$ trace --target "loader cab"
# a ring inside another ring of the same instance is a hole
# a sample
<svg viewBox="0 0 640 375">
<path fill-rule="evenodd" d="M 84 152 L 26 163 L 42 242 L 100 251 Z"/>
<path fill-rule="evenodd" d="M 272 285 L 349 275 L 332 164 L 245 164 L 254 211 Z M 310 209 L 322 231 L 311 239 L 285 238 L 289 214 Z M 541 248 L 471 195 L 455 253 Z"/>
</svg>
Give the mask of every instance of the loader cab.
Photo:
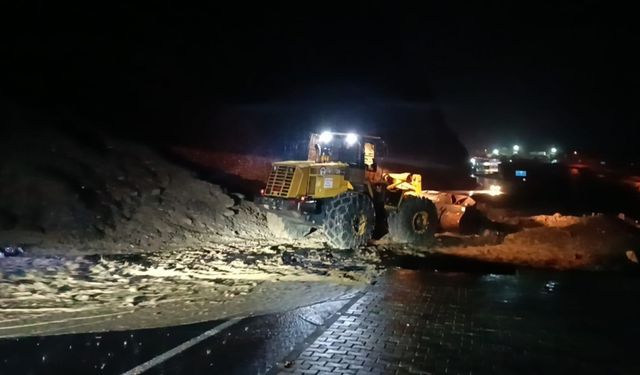
<svg viewBox="0 0 640 375">
<path fill-rule="evenodd" d="M 328 132 L 321 133 L 312 133 L 310 137 L 308 157 L 308 160 L 318 163 L 334 162 L 338 161 L 348 164 L 350 168 L 360 169 L 369 172 L 374 172 L 377 170 L 378 160 L 386 148 L 381 138 L 372 136 L 363 136 L 352 133 Z"/>
</svg>

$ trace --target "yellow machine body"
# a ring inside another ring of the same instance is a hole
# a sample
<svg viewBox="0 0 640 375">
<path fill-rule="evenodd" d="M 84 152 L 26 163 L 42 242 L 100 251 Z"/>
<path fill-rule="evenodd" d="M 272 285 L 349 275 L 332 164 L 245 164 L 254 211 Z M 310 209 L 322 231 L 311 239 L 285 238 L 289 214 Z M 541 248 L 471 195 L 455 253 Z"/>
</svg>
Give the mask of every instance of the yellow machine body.
<svg viewBox="0 0 640 375">
<path fill-rule="evenodd" d="M 305 197 L 314 199 L 331 198 L 354 188 L 350 182 L 346 180 L 346 173 L 348 165 L 344 163 L 336 162 L 317 163 L 313 161 L 283 161 L 273 163 L 272 170 L 264 190 L 264 196 L 271 197 L 299 199 Z"/>
</svg>

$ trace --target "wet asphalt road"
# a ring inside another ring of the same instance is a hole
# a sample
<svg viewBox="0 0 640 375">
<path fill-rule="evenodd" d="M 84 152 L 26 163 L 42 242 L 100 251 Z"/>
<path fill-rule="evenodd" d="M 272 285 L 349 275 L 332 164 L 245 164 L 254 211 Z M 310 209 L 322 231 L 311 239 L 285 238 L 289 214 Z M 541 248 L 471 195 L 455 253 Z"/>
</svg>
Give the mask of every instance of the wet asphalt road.
<svg viewBox="0 0 640 375">
<path fill-rule="evenodd" d="M 579 273 L 535 271 L 517 271 L 507 268 L 497 268 L 500 274 L 488 273 L 467 265 L 462 273 L 422 268 L 420 262 L 404 259 L 405 265 L 416 269 L 392 269 L 363 296 L 353 295 L 334 301 L 277 314 L 246 318 L 220 333 L 197 344 L 149 370 L 149 374 L 207 373 L 216 374 L 261 374 L 278 371 L 285 359 L 293 361 L 292 372 L 303 363 L 299 358 L 326 331 L 344 323 L 345 309 L 362 305 L 360 314 L 376 313 L 366 318 L 382 325 L 401 322 L 418 327 L 420 321 L 429 323 L 414 331 L 395 332 L 397 342 L 413 337 L 434 337 L 434 328 L 441 337 L 453 337 L 451 342 L 440 341 L 431 348 L 423 346 L 411 353 L 420 357 L 429 372 L 472 373 L 552 373 L 574 371 L 597 373 L 635 373 L 640 367 L 637 357 L 637 344 L 640 333 L 636 319 L 640 312 L 640 279 L 636 273 Z M 6 339 L 0 340 L 0 374 L 32 374 L 75 373 L 120 374 L 195 337 L 221 323 L 214 321 L 177 327 L 134 331 Z M 401 364 L 386 360 L 383 367 L 375 367 L 380 373 L 394 373 Z M 432 364 L 426 354 L 437 347 L 440 351 Z M 461 340 L 467 334 L 473 337 L 473 346 Z M 369 340 L 376 335 L 365 330 L 362 334 Z M 375 352 L 367 352 L 368 358 L 376 363 Z M 495 360 L 508 361 L 504 368 Z M 341 360 L 337 354 L 334 360 L 339 365 Z M 447 323 L 451 317 L 455 324 Z"/>
<path fill-rule="evenodd" d="M 391 271 L 347 310 L 324 332 L 301 352 L 285 357 L 292 365 L 279 367 L 275 373 L 286 374 L 519 374 L 640 374 L 640 362 L 637 358 L 637 345 L 640 329 L 637 324 L 640 279 L 633 274 L 605 273 L 520 271 L 511 275 L 462 273 L 439 273 L 400 269 Z"/>
<path fill-rule="evenodd" d="M 119 374 L 129 370 L 219 325 L 222 320 L 174 327 L 118 332 L 112 332 L 6 339 L 0 340 L 0 374 L 23 374 L 80 373 Z M 252 374 L 264 373 L 312 333 L 327 319 L 351 299 L 353 295 L 347 295 L 342 299 L 300 308 L 283 313 L 245 318 L 222 332 L 198 344 L 147 372 L 151 374 L 201 373 Z"/>
</svg>

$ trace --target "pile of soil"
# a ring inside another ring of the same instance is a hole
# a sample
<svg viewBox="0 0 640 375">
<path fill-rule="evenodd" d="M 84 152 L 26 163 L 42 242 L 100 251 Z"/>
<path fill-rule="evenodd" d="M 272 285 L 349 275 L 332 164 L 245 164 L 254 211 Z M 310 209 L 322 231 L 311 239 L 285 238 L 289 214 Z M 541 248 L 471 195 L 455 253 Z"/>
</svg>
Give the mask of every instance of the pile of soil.
<svg viewBox="0 0 640 375">
<path fill-rule="evenodd" d="M 520 230 L 514 233 L 507 234 L 501 242 L 497 244 L 476 246 L 470 242 L 470 246 L 460 245 L 436 248 L 437 252 L 485 261 L 561 269 L 594 269 L 615 267 L 628 263 L 628 252 L 636 252 L 640 247 L 640 233 L 638 229 L 615 217 L 599 215 L 579 217 L 556 214 L 518 218 Z"/>
<path fill-rule="evenodd" d="M 562 215 L 558 213 L 552 215 L 539 215 L 524 219 L 530 221 L 531 226 L 543 226 L 553 228 L 563 228 L 571 226 L 578 224 L 587 224 L 590 222 L 589 218 L 572 216 Z"/>
<path fill-rule="evenodd" d="M 109 253 L 165 250 L 178 248 L 201 247 L 210 243 L 233 242 L 242 239 L 261 240 L 268 237 L 264 216 L 249 202 L 244 201 L 242 195 L 229 193 L 220 187 L 197 178 L 193 172 L 169 161 L 147 147 L 110 138 L 100 134 L 89 134 L 75 130 L 40 130 L 15 132 L 0 139 L 0 146 L 6 150 L 0 173 L 0 246 L 21 246 L 31 253 Z"/>
</svg>

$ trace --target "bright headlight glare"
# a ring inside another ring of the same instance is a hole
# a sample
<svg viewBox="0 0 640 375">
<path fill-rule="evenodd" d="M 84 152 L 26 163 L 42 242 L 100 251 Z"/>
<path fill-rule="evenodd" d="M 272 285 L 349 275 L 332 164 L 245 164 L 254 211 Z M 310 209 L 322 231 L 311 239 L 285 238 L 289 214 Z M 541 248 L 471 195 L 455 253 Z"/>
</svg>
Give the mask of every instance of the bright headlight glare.
<svg viewBox="0 0 640 375">
<path fill-rule="evenodd" d="M 489 189 L 489 194 L 493 196 L 502 194 L 502 191 L 501 186 L 497 185 L 491 185 Z"/>
<path fill-rule="evenodd" d="M 350 146 L 354 144 L 358 141 L 358 139 L 357 135 L 353 133 L 350 133 L 346 135 L 346 139 L 345 140 L 347 144 L 348 145 Z"/>
<path fill-rule="evenodd" d="M 319 141 L 322 143 L 327 143 L 331 142 L 333 138 L 333 134 L 332 133 L 328 131 L 325 131 L 320 134 Z"/>
</svg>

